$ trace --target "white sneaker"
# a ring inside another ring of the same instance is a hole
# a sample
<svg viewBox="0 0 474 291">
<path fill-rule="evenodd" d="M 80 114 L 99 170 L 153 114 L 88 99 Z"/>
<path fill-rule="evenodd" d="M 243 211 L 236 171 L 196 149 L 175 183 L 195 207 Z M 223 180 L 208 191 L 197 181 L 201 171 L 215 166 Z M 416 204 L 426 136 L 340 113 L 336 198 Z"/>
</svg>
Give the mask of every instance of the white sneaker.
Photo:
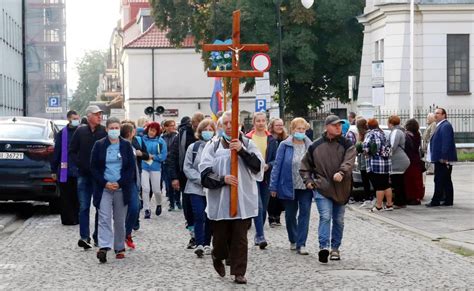
<svg viewBox="0 0 474 291">
<path fill-rule="evenodd" d="M 301 246 L 299 250 L 297 252 L 298 254 L 303 255 L 308 255 L 309 253 L 307 252 L 305 247 L 303 246 Z"/>
<path fill-rule="evenodd" d="M 204 254 L 204 249 L 202 245 L 198 245 L 200 246 L 197 246 L 194 252 L 197 256 L 198 258 L 202 258 Z"/>
<path fill-rule="evenodd" d="M 297 249 L 296 244 L 297 243 L 290 243 L 290 250 L 294 251 L 295 250 Z"/>
<path fill-rule="evenodd" d="M 204 254 L 207 255 L 211 255 L 212 251 L 212 248 L 209 246 L 204 246 Z"/>
<path fill-rule="evenodd" d="M 371 200 L 367 200 L 363 202 L 359 207 L 362 208 L 366 208 L 371 209 L 374 205 L 373 206 L 373 201 Z"/>
</svg>

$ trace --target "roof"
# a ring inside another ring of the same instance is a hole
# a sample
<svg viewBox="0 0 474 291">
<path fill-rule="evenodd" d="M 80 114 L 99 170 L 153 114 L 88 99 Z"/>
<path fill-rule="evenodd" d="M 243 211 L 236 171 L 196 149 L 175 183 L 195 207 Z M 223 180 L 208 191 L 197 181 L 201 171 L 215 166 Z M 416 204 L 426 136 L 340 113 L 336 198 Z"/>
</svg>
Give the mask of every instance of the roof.
<svg viewBox="0 0 474 291">
<path fill-rule="evenodd" d="M 124 48 L 174 48 L 177 46 L 172 45 L 167 35 L 170 30 L 161 30 L 153 23 L 146 31 L 136 38 L 125 45 Z M 182 42 L 180 47 L 187 48 L 195 48 L 194 41 L 194 36 L 189 35 Z"/>
</svg>

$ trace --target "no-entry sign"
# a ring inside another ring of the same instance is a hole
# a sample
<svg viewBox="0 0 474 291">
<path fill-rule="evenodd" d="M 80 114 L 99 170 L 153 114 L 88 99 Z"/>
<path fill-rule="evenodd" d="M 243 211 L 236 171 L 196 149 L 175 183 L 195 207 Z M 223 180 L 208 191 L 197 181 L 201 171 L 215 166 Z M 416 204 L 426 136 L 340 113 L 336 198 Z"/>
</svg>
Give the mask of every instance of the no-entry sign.
<svg viewBox="0 0 474 291">
<path fill-rule="evenodd" d="M 258 53 L 253 56 L 251 61 L 251 65 L 254 70 L 260 71 L 264 72 L 269 70 L 271 66 L 271 62 L 270 57 L 266 54 L 262 53 Z"/>
</svg>

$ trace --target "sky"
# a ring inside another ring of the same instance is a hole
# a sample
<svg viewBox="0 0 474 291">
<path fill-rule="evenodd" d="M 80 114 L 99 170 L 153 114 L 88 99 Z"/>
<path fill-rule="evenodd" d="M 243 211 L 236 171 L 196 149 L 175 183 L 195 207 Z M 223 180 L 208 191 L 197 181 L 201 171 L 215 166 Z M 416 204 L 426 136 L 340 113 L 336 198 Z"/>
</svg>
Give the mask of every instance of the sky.
<svg viewBox="0 0 474 291">
<path fill-rule="evenodd" d="M 120 18 L 120 0 L 66 0 L 66 9 L 67 33 L 66 38 L 68 86 L 68 91 L 73 90 L 77 87 L 78 79 L 76 64 L 87 51 L 92 50 L 105 50 L 109 47 L 109 43 L 113 30 L 116 26 L 117 22 Z"/>
</svg>

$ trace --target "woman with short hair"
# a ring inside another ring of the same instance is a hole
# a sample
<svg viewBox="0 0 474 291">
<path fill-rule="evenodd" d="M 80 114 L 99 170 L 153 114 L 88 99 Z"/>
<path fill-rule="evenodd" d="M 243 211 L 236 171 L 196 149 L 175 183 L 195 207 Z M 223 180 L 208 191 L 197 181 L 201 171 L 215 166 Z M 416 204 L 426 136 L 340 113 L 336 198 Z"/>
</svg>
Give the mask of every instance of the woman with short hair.
<svg viewBox="0 0 474 291">
<path fill-rule="evenodd" d="M 285 207 L 285 218 L 287 231 L 291 250 L 295 250 L 299 255 L 309 255 L 305 248 L 308 233 L 309 225 L 311 204 L 313 196 L 313 190 L 308 190 L 301 177 L 299 171 L 301 165 L 301 161 L 311 144 L 311 140 L 304 134 L 310 125 L 302 118 L 294 118 L 291 123 L 291 134 L 286 140 L 282 142 L 278 148 L 274 165 L 271 176 L 270 191 L 272 197 L 278 197 L 283 203 Z"/>
<path fill-rule="evenodd" d="M 391 155 L 392 171 L 390 174 L 390 179 L 392 188 L 394 192 L 394 205 L 400 208 L 406 207 L 407 202 L 406 198 L 404 182 L 404 174 L 406 170 L 410 164 L 410 160 L 405 152 L 405 130 L 400 125 L 400 117 L 396 115 L 393 115 L 388 118 L 388 126 L 391 131 L 389 136 L 389 140 L 391 145 Z"/>
<path fill-rule="evenodd" d="M 92 150 L 91 157 L 91 170 L 94 181 L 93 203 L 98 210 L 98 244 L 100 249 L 97 253 L 97 257 L 101 263 L 107 262 L 107 251 L 113 248 L 115 251 L 117 260 L 125 258 L 125 220 L 127 212 L 127 207 L 135 185 L 136 165 L 135 158 L 131 144 L 120 137 L 120 119 L 111 116 L 106 123 L 106 128 L 108 136 L 96 142 Z"/>
</svg>

